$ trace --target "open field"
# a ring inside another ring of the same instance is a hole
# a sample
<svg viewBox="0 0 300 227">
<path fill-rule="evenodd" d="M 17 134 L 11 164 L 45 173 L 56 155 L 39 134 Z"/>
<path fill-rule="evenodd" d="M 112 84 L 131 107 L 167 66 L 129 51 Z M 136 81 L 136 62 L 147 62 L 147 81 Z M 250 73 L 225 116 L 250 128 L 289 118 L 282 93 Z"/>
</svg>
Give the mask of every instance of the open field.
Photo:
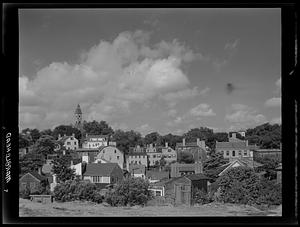
<svg viewBox="0 0 300 227">
<path fill-rule="evenodd" d="M 213 203 L 200 206 L 191 207 L 153 206 L 142 207 L 138 206 L 130 207 L 113 207 L 105 206 L 102 204 L 96 204 L 88 202 L 70 202 L 60 203 L 56 202 L 45 204 L 30 201 L 23 199 L 19 199 L 19 217 L 35 217 L 64 216 L 62 217 L 79 216 L 83 217 L 88 216 L 100 217 L 103 216 L 117 216 L 121 217 L 128 216 L 281 216 L 282 210 L 281 206 L 280 206 L 273 210 L 263 211 L 251 206 L 228 204 L 223 204 Z"/>
</svg>

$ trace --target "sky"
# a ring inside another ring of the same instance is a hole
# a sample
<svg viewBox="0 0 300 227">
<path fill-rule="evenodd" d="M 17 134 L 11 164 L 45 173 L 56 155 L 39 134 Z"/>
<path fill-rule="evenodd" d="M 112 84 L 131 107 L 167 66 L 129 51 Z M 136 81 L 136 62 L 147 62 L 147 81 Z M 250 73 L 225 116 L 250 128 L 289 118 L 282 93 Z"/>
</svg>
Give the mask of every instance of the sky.
<svg viewBox="0 0 300 227">
<path fill-rule="evenodd" d="M 267 122 L 281 124 L 281 9 L 236 9 L 210 9 L 206 8 L 182 9 L 173 9 L 19 9 L 19 128 L 53 129 L 60 124 L 69 125 L 75 122 L 74 114 L 77 104 L 81 106 L 84 121 L 106 121 L 113 129 L 134 130 L 144 135 L 151 132 L 157 132 L 163 135 L 170 133 L 180 135 L 192 128 L 207 127 L 218 133 L 250 128 Z"/>
</svg>

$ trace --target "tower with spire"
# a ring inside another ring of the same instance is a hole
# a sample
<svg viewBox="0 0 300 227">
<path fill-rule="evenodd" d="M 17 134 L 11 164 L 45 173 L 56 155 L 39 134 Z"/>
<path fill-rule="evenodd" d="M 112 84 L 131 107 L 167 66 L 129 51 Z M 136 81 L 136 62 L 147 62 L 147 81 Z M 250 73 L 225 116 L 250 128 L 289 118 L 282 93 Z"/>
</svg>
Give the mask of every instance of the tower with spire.
<svg viewBox="0 0 300 227">
<path fill-rule="evenodd" d="M 80 130 L 82 129 L 82 112 L 79 104 L 78 104 L 76 109 L 75 112 L 75 127 Z"/>
</svg>

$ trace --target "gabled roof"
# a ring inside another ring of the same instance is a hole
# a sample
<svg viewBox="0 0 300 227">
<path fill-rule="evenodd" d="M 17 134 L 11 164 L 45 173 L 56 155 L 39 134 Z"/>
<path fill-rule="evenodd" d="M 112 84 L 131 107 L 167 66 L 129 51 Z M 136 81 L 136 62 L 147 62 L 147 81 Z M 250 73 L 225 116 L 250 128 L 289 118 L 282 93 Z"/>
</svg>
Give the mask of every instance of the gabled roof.
<svg viewBox="0 0 300 227">
<path fill-rule="evenodd" d="M 232 162 L 227 163 L 224 165 L 222 165 L 226 167 L 218 174 L 220 176 L 233 166 L 235 163 L 239 163 L 241 167 L 242 166 L 243 166 L 251 168 L 256 168 L 262 166 L 262 164 L 250 159 L 246 158 L 238 158 L 231 161 Z"/>
<path fill-rule="evenodd" d="M 192 174 L 183 176 L 193 181 L 198 180 L 202 180 L 204 179 L 208 180 L 212 179 L 210 178 L 205 175 L 201 173 L 197 173 L 199 174 Z"/>
<path fill-rule="evenodd" d="M 241 142 L 216 142 L 216 149 L 246 149 L 248 148 L 246 144 L 247 143 L 243 141 Z"/>
<path fill-rule="evenodd" d="M 87 164 L 86 168 L 86 172 L 82 175 L 87 176 L 110 176 L 112 172 L 115 168 L 119 168 L 118 164 L 116 163 L 90 163 L 92 164 Z"/>
<path fill-rule="evenodd" d="M 29 173 L 25 173 L 20 179 L 21 180 L 24 176 L 28 174 L 33 176 L 35 178 L 40 181 L 45 180 L 46 180 L 46 177 L 45 177 L 41 175 L 37 172 L 27 172 Z"/>
<path fill-rule="evenodd" d="M 146 173 L 146 177 L 149 178 L 151 178 L 153 180 L 160 180 L 165 178 L 169 178 L 169 172 L 163 171 L 147 171 Z"/>
</svg>

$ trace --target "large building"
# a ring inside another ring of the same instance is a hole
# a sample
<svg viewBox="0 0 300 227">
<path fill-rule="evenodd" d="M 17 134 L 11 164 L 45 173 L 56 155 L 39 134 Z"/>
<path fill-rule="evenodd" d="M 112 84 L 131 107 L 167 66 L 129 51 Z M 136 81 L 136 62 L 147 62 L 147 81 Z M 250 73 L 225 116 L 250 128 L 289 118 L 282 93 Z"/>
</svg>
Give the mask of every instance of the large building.
<svg viewBox="0 0 300 227">
<path fill-rule="evenodd" d="M 89 135 L 87 134 L 85 139 L 82 145 L 82 148 L 91 149 L 99 148 L 104 146 L 108 146 L 108 142 L 109 136 L 107 135 Z"/>
<path fill-rule="evenodd" d="M 124 153 L 117 148 L 117 147 L 113 145 L 111 145 L 107 146 L 101 147 L 100 146 L 98 155 L 96 157 L 95 163 L 99 159 L 105 160 L 108 162 L 113 163 L 117 163 L 122 170 L 124 167 L 124 161 L 125 163 L 124 157 Z"/>
<path fill-rule="evenodd" d="M 59 134 L 58 138 L 58 142 L 67 150 L 77 150 L 79 147 L 79 141 L 75 138 L 75 134 L 73 134 L 70 136 L 68 136 L 64 135 L 63 137 Z"/>
<path fill-rule="evenodd" d="M 181 152 L 187 152 L 192 154 L 195 161 L 196 162 L 204 162 L 207 158 L 207 148 L 205 142 L 206 141 L 201 141 L 198 137 L 196 142 L 186 142 L 185 138 L 183 138 L 182 143 L 178 143 L 176 144 L 176 148 L 177 156 L 179 156 Z"/>
<path fill-rule="evenodd" d="M 232 133 L 232 136 L 230 137 L 228 142 L 216 142 L 216 152 L 218 153 L 222 153 L 224 158 L 226 158 L 230 160 L 238 158 L 248 158 L 252 159 L 253 157 L 253 150 L 257 149 L 258 148 L 254 145 L 249 145 L 247 139 L 246 141 L 238 139 L 236 136 L 236 133 Z"/>
</svg>

